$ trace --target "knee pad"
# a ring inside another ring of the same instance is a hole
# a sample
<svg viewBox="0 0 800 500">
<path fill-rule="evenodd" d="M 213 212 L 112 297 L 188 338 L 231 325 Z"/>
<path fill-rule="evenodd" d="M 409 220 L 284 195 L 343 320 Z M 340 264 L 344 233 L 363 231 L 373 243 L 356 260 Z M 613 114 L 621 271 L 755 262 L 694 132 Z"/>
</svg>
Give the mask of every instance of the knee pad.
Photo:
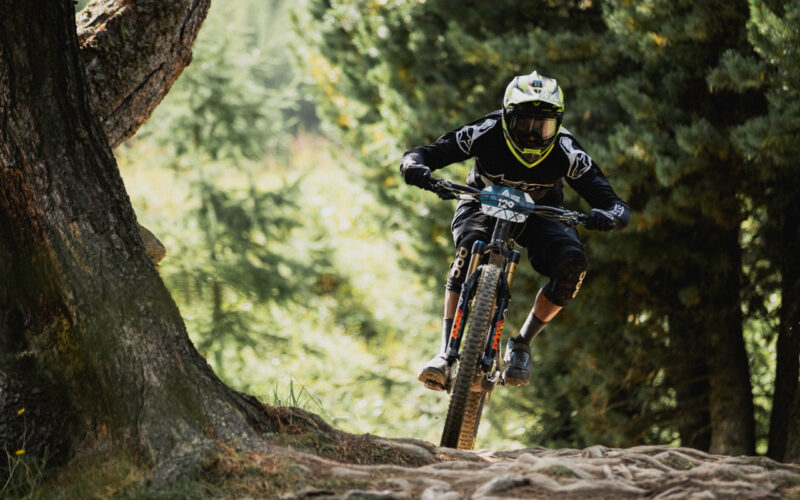
<svg viewBox="0 0 800 500">
<path fill-rule="evenodd" d="M 456 250 L 456 256 L 450 267 L 450 271 L 447 278 L 446 289 L 456 293 L 460 293 L 463 284 L 465 280 L 470 256 L 470 249 L 465 246 L 459 246 Z"/>
<path fill-rule="evenodd" d="M 571 251 L 564 254 L 554 267 L 553 272 L 543 290 L 544 296 L 554 304 L 562 307 L 567 305 L 577 294 L 586 275 L 587 269 L 587 261 L 584 253 L 579 251 Z"/>
</svg>

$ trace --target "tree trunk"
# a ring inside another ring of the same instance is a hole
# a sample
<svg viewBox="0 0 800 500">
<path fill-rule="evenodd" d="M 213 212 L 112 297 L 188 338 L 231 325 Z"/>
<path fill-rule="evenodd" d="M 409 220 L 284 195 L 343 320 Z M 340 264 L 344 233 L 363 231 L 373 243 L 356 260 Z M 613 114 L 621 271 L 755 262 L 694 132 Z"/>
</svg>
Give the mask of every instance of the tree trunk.
<svg viewBox="0 0 800 500">
<path fill-rule="evenodd" d="M 670 331 L 670 344 L 672 357 L 667 362 L 666 370 L 671 384 L 676 393 L 676 423 L 681 440 L 681 446 L 707 451 L 710 445 L 711 433 L 709 407 L 709 366 L 704 354 L 708 352 L 708 342 L 701 329 L 690 313 L 683 314 L 676 312 L 669 317 Z M 676 305 L 673 311 L 682 311 L 681 307 Z"/>
<path fill-rule="evenodd" d="M 786 438 L 787 440 L 785 452 L 783 456 L 783 461 L 800 464 L 800 391 L 795 391 L 795 395 L 790 415 L 786 427 Z"/>
<path fill-rule="evenodd" d="M 91 92 L 92 103 L 106 134 L 109 144 L 113 148 L 132 135 L 148 118 L 191 59 L 191 47 L 209 7 L 210 0 L 135 0 L 95 0 L 78 14 L 77 20 L 81 54 Z"/>
<path fill-rule="evenodd" d="M 0 403 L 25 407 L 33 396 L 11 393 L 27 373 L 36 373 L 43 382 L 37 385 L 38 397 L 52 398 L 65 410 L 66 452 L 104 445 L 130 450 L 150 463 L 193 454 L 219 440 L 245 442 L 270 428 L 260 403 L 229 389 L 219 381 L 190 343 L 177 308 L 145 252 L 133 212 L 103 129 L 92 109 L 70 1 L 49 2 L 46 8 L 29 0 L 6 0 L 0 4 L 0 343 L 0 382 L 7 381 Z M 107 114 L 106 125 L 126 106 L 137 106 L 127 100 Z M 2 421 L 15 408 L 3 408 Z"/>
<path fill-rule="evenodd" d="M 706 244 L 715 249 L 716 260 L 708 263 L 711 272 L 705 274 L 702 285 L 703 321 L 711 339 L 708 360 L 710 367 L 710 394 L 709 403 L 711 422 L 711 436 L 710 451 L 717 454 L 736 455 L 755 454 L 755 435 L 754 412 L 749 366 L 743 335 L 740 290 L 741 251 L 738 242 L 738 228 L 726 229 L 712 224 L 707 230 L 701 230 L 697 233 L 706 240 Z"/>
<path fill-rule="evenodd" d="M 796 211 L 796 204 L 788 203 L 793 209 L 785 210 L 777 210 L 781 213 L 772 214 L 773 219 L 783 221 L 777 228 L 778 243 L 775 250 L 780 252 L 777 264 L 781 274 L 781 295 L 780 322 L 777 343 L 777 358 L 773 402 L 770 425 L 768 454 L 772 459 L 789 461 L 800 463 L 800 400 L 796 400 L 800 365 L 799 361 L 800 353 L 800 300 L 800 262 L 797 258 L 800 242 L 797 237 L 797 229 L 800 225 L 800 216 Z"/>
<path fill-rule="evenodd" d="M 753 454 L 755 446 L 754 412 L 748 360 L 743 337 L 740 292 L 741 251 L 738 242 L 738 227 L 733 218 L 727 228 L 697 212 L 695 227 L 684 243 L 689 250 L 675 272 L 682 279 L 667 281 L 686 288 L 677 290 L 679 296 L 672 296 L 673 291 L 665 297 L 672 310 L 669 315 L 671 352 L 673 357 L 666 369 L 677 398 L 677 425 L 683 445 L 722 454 L 736 455 Z"/>
</svg>

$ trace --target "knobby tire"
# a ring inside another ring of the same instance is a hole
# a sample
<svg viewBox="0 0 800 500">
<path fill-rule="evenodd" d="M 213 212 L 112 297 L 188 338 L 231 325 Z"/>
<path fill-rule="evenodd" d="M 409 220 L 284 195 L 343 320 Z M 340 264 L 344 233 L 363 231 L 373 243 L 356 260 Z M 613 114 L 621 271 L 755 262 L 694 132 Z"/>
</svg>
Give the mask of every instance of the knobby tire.
<svg viewBox="0 0 800 500">
<path fill-rule="evenodd" d="M 462 344 L 461 356 L 443 432 L 440 446 L 462 449 L 472 449 L 485 395 L 485 391 L 472 391 L 473 381 L 478 374 L 478 361 L 485 346 L 494 310 L 501 269 L 495 264 L 488 264 L 483 267 L 478 282 L 465 338 Z"/>
<path fill-rule="evenodd" d="M 473 449 L 481 416 L 485 400 L 488 393 L 483 390 L 479 391 L 471 390 L 467 398 L 464 411 L 464 415 L 458 442 L 458 449 Z"/>
</svg>

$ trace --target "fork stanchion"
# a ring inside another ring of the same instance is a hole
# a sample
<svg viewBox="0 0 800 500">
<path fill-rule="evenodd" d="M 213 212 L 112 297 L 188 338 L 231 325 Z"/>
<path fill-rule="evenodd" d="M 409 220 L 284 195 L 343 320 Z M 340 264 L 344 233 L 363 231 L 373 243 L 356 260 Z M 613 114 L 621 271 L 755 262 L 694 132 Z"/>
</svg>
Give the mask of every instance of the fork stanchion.
<svg viewBox="0 0 800 500">
<path fill-rule="evenodd" d="M 473 243 L 471 251 L 471 255 L 467 275 L 468 276 L 472 275 L 480 264 L 486 245 L 482 240 L 478 240 Z"/>
<path fill-rule="evenodd" d="M 513 250 L 510 253 L 508 261 L 505 270 L 506 278 L 508 285 L 509 290 L 513 284 L 513 280 L 517 266 L 520 261 L 520 252 Z"/>
</svg>

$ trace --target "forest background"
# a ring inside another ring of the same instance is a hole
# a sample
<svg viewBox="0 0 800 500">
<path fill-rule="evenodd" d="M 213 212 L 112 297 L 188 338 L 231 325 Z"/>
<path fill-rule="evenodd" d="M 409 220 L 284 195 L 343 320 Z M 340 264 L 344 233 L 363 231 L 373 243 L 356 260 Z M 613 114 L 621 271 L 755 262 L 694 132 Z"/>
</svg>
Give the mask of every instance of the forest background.
<svg viewBox="0 0 800 500">
<path fill-rule="evenodd" d="M 479 447 L 679 444 L 730 454 L 766 453 L 777 459 L 800 459 L 798 400 L 798 270 L 797 153 L 800 148 L 800 39 L 800 1 L 700 2 L 667 1 L 427 2 L 234 0 L 213 3 L 194 48 L 194 59 L 140 133 L 114 151 L 139 220 L 163 241 L 168 251 L 159 271 L 179 305 L 194 344 L 228 385 L 271 403 L 304 406 L 345 431 L 438 441 L 447 399 L 415 382 L 417 369 L 438 347 L 443 284 L 452 251 L 448 227 L 453 205 L 402 183 L 397 166 L 404 151 L 497 108 L 510 77 L 535 70 L 558 79 L 566 94 L 566 123 L 635 211 L 631 226 L 620 234 L 581 233 L 590 257 L 590 273 L 579 296 L 535 344 L 533 384 L 494 393 L 478 438 Z M 520 326 L 543 279 L 522 265 L 506 327 L 512 332 Z M 462 181 L 470 165 L 453 165 L 441 174 Z M 588 211 L 588 206 L 567 189 L 569 207 Z"/>
</svg>

